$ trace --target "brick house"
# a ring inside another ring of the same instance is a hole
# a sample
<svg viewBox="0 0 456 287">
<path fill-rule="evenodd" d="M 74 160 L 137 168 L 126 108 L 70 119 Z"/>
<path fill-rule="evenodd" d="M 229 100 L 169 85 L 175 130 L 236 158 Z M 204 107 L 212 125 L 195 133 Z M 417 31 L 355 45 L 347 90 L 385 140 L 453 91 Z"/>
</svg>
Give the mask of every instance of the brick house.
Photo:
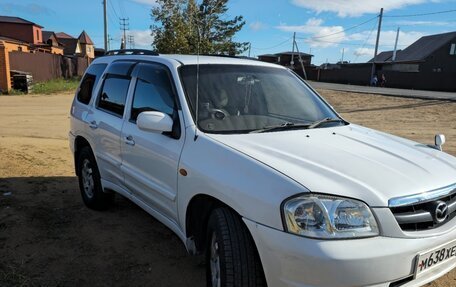
<svg viewBox="0 0 456 287">
<path fill-rule="evenodd" d="M 31 44 L 37 45 L 38 44 L 43 43 L 42 32 L 43 27 L 39 25 L 24 19 L 17 17 L 4 16 L 0 16 L 0 36 L 8 37 L 14 39 L 25 42 Z"/>
<path fill-rule="evenodd" d="M 83 57 L 87 57 L 91 59 L 95 58 L 95 51 L 94 44 L 88 34 L 84 31 L 82 31 L 82 32 L 78 38 L 81 49 L 81 54 Z"/>
</svg>

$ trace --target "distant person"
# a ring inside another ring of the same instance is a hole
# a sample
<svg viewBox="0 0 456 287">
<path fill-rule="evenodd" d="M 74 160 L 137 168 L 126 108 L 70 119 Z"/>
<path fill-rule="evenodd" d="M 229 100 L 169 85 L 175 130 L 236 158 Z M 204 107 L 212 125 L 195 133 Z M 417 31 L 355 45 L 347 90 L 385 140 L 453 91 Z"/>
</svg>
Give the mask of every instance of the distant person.
<svg viewBox="0 0 456 287">
<path fill-rule="evenodd" d="M 371 86 L 377 86 L 378 80 L 377 76 L 375 74 L 371 80 Z"/>
<path fill-rule="evenodd" d="M 381 87 L 385 87 L 386 85 L 386 78 L 384 74 L 382 74 L 381 79 L 381 84 L 380 82 Z"/>
</svg>

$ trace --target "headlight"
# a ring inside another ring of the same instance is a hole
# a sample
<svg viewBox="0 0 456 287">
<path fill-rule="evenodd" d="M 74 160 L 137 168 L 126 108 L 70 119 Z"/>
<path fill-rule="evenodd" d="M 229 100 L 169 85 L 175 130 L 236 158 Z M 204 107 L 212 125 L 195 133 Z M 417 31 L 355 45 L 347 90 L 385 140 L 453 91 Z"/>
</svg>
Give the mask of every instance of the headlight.
<svg viewBox="0 0 456 287">
<path fill-rule="evenodd" d="M 377 223 L 372 213 L 367 205 L 361 201 L 345 198 L 314 194 L 306 194 L 287 200 L 283 205 L 283 212 L 286 230 L 291 233 L 308 237 L 324 239 L 332 239 L 353 238 L 377 236 L 379 233 Z"/>
</svg>

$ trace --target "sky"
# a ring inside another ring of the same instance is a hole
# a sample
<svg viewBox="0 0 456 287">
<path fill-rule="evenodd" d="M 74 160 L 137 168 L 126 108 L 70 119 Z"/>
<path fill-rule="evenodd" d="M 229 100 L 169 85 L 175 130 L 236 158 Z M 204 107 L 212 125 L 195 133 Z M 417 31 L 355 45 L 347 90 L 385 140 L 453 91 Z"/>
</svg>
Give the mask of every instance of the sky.
<svg viewBox="0 0 456 287">
<path fill-rule="evenodd" d="M 398 49 L 403 49 L 423 36 L 456 31 L 456 0 L 273 0 L 229 0 L 226 20 L 242 14 L 246 23 L 242 30 L 236 35 L 235 41 L 251 43 L 250 56 L 287 51 L 292 50 L 292 40 L 294 31 L 299 51 L 314 55 L 312 62 L 317 65 L 328 62 L 333 63 L 343 60 L 354 63 L 365 62 L 373 57 L 380 9 L 384 7 L 384 15 L 380 37 L 379 51 L 393 50 L 398 27 L 400 28 Z M 102 0 L 79 0 L 75 1 L 53 0 L 0 0 L 0 15 L 17 16 L 44 26 L 44 30 L 59 32 L 63 31 L 76 37 L 85 29 L 97 47 L 103 48 L 103 11 Z M 150 27 L 153 22 L 150 14 L 152 6 L 156 5 L 155 0 L 108 0 L 108 24 L 111 41 L 111 49 L 119 48 L 121 35 L 119 18 L 129 18 L 129 28 L 128 35 L 133 35 L 136 48 L 151 48 L 152 39 Z M 428 15 L 420 15 L 429 13 L 454 10 L 453 12 Z M 243 54 L 248 56 L 249 50 Z"/>
</svg>

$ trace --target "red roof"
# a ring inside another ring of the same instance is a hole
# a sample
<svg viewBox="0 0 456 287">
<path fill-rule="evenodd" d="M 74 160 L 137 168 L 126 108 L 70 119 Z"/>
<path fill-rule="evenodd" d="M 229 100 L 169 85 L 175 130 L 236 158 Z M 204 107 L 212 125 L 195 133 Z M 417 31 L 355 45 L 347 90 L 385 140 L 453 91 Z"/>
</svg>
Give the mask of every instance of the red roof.
<svg viewBox="0 0 456 287">
<path fill-rule="evenodd" d="M 19 17 L 4 16 L 0 16 L 0 22 L 3 23 L 23 24 L 28 25 L 32 25 L 36 26 L 40 28 L 44 28 L 43 27 L 37 24 Z"/>
<path fill-rule="evenodd" d="M 93 45 L 93 43 L 91 39 L 85 31 L 82 31 L 82 32 L 79 37 L 80 38 L 78 38 L 81 44 L 86 44 Z"/>
<path fill-rule="evenodd" d="M 57 38 L 64 39 L 77 39 L 72 36 L 66 33 L 62 32 L 57 32 L 59 33 L 56 33 Z"/>
</svg>

